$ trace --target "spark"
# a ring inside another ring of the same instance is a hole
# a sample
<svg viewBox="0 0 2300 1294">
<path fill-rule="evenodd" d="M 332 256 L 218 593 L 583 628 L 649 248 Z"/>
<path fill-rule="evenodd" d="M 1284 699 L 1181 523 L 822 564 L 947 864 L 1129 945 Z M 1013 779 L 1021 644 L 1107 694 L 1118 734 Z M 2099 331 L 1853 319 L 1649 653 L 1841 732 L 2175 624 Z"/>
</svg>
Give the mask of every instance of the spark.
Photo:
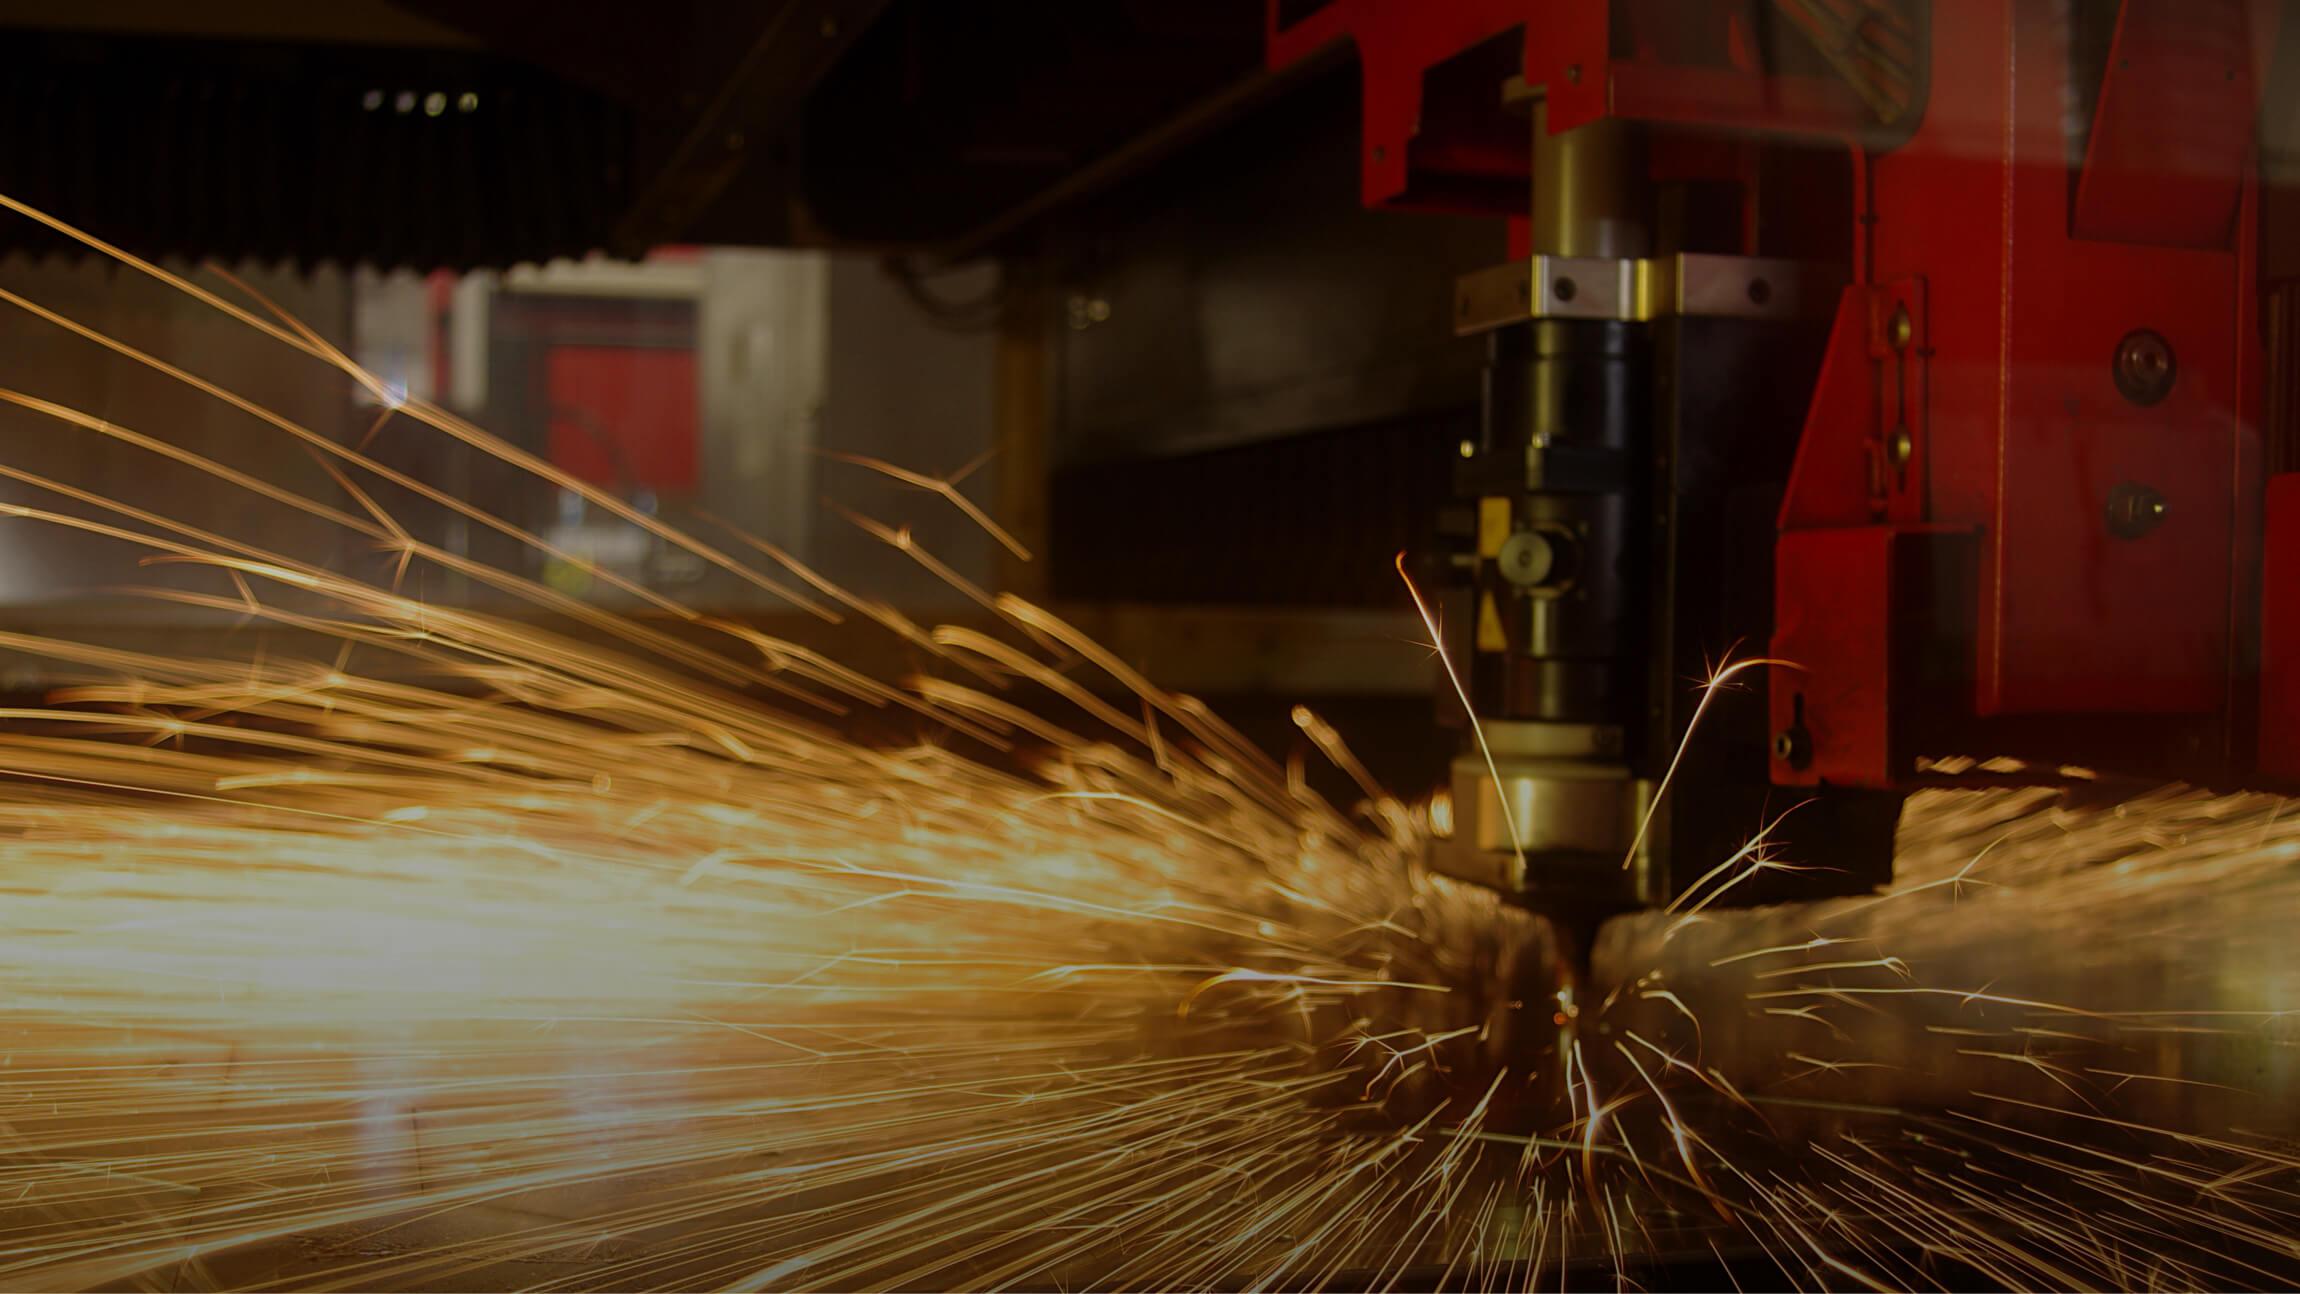
<svg viewBox="0 0 2300 1294">
<path fill-rule="evenodd" d="M 1029 562 L 1032 558 L 1030 551 L 957 489 L 957 484 L 988 460 L 986 455 L 946 478 L 938 478 L 911 471 L 880 459 L 846 452 L 824 450 L 818 452 L 824 457 L 862 467 L 944 498 L 1018 559 Z"/>
<path fill-rule="evenodd" d="M 1760 657 L 1744 659 L 1716 670 L 1699 688 L 1700 697 L 1675 750 L 1640 820 L 1621 865 L 1624 870 L 1631 868 L 1650 831 L 1651 824 L 1714 697 L 1739 675 L 1753 669 L 1779 667 L 1802 672 L 1806 667 L 1790 660 Z"/>
<path fill-rule="evenodd" d="M 968 583 L 895 518 L 862 525 L 990 613 L 987 625 L 924 626 L 726 524 L 722 548 L 582 487 L 599 511 L 798 603 L 906 646 L 918 673 L 894 680 L 598 571 L 632 616 L 430 544 L 392 508 L 411 497 L 549 557 L 545 537 L 20 295 L 0 298 L 322 460 L 333 503 L 48 399 L 0 392 L 13 416 L 122 447 L 192 489 L 228 491 L 249 516 L 213 531 L 9 463 L 8 525 L 168 565 L 163 603 L 279 631 L 282 645 L 207 657 L 0 631 L 0 651 L 43 659 L 60 685 L 0 712 L 0 1282 L 21 1286 L 1190 1287 L 1238 1283 L 1566 1284 L 1582 1262 L 1629 1284 L 1657 1251 L 1764 1253 L 1790 1283 L 1891 1289 L 1978 1276 L 2001 1286 L 2288 1285 L 2300 1270 L 2300 1173 L 2289 1088 L 2298 824 L 2272 799 L 2156 792 L 2095 812 L 2016 788 L 1912 800 L 1892 894 L 1744 913 L 1719 900 L 1771 859 L 1765 828 L 1665 911 L 1608 926 L 1586 986 L 1557 979 L 1554 937 L 1535 916 L 1424 868 L 1425 829 L 1311 710 L 1294 724 L 1366 797 L 1345 814 L 1195 700 L 1171 693 L 1044 607 Z M 334 345 L 238 285 L 255 309 L 4 201 L 247 328 L 325 381 L 382 389 Z M 394 436 L 439 436 L 560 489 L 557 468 L 414 400 L 389 410 Z M 377 579 L 251 540 L 275 513 L 344 538 Z M 468 579 L 520 604 L 498 615 L 409 596 L 422 571 Z M 851 460 L 946 500 L 1019 557 L 1019 547 L 946 479 Z M 1405 580 L 1459 701 L 1469 706 L 1426 600 Z M 1785 662 L 1744 660 L 1716 672 L 1694 714 L 1742 671 Z"/>
<path fill-rule="evenodd" d="M 1394 564 L 1428 633 L 1442 667 L 1459 701 L 1485 761 L 1496 792 L 1498 807 L 1511 840 L 1513 853 L 1520 870 L 1525 866 L 1524 839 L 1496 761 L 1473 704 L 1445 646 L 1439 623 L 1405 568 L 1405 554 L 1401 551 L 1394 557 Z"/>
</svg>

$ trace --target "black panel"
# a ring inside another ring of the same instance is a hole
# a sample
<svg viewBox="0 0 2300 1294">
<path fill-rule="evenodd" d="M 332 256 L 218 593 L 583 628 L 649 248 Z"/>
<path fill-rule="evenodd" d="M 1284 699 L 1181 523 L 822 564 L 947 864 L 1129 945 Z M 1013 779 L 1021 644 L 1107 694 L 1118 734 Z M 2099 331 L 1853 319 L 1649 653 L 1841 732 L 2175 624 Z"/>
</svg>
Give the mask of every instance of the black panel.
<svg viewBox="0 0 2300 1294">
<path fill-rule="evenodd" d="M 1463 408 L 1477 400 L 1483 345 L 1452 335 L 1453 283 L 1458 276 L 1505 259 L 1505 231 L 1495 220 L 1364 210 L 1360 200 L 1358 76 L 1345 65 L 1070 216 L 1046 246 L 1061 288 L 1079 306 L 1062 335 L 1058 460 L 1167 454 Z"/>
<path fill-rule="evenodd" d="M 807 108 L 801 142 L 802 182 L 812 217 L 841 241 L 910 244 L 951 240 L 1118 149 L 1199 99 L 1256 73 L 1263 61 L 1260 0 L 912 0 L 890 6 L 818 88 Z"/>
<path fill-rule="evenodd" d="M 600 246 L 628 198 L 628 113 L 601 97 L 500 59 L 452 51 L 273 45 L 8 32 L 1 36 L 0 112 L 8 123 L 0 160 L 7 194 L 147 256 L 462 268 L 580 255 Z M 47 250 L 64 245 L 30 221 L 0 219 L 0 248 Z"/>
<path fill-rule="evenodd" d="M 1658 778 L 1668 769 L 1702 699 L 1695 685 L 1725 663 L 1764 655 L 1772 636 L 1775 522 L 1826 340 L 1826 324 L 1676 317 L 1654 325 L 1656 380 L 1652 491 L 1656 523 L 1649 618 L 1652 628 L 1647 725 L 1637 754 L 1642 775 Z M 1716 693 L 1685 750 L 1654 828 L 1671 862 L 1676 892 L 1728 858 L 1771 822 L 1778 854 L 1807 870 L 1758 874 L 1734 888 L 1732 903 L 1744 905 L 1866 892 L 1889 879 L 1899 793 L 1776 788 L 1770 784 L 1768 678 L 1760 672 Z"/>
<path fill-rule="evenodd" d="M 1109 460 L 1060 468 L 1052 484 L 1050 574 L 1057 599 L 1392 607 L 1405 596 L 1392 561 L 1398 551 L 1425 548 L 1449 486 L 1453 446 L 1475 431 L 1475 410 L 1464 408 L 1454 413 L 1340 429 L 1206 452 L 1153 459 Z"/>
</svg>

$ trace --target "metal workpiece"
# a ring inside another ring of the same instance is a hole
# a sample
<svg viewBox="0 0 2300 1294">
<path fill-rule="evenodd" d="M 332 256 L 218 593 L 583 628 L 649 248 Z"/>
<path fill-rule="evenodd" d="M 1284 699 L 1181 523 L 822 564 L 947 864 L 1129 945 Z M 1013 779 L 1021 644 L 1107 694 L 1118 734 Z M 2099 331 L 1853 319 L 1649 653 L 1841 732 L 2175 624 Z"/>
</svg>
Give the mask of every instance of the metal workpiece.
<svg viewBox="0 0 2300 1294">
<path fill-rule="evenodd" d="M 1899 876 L 1886 894 L 1783 907 L 1642 913 L 1609 922 L 1593 948 L 1592 996 L 1607 1003 L 1592 1031 L 1604 1045 L 1633 1033 L 1728 1078 L 1781 1132 L 1814 1134 L 1848 1112 L 1960 1110 L 2024 1128 L 2111 1119 L 2128 1124 L 2137 1155 L 2161 1145 L 2150 1129 L 2285 1139 L 2300 1132 L 2300 1109 L 2287 1098 L 2300 1078 L 2300 1040 L 2288 1012 L 2300 988 L 2300 943 L 2289 932 L 2300 876 L 2289 860 L 2300 836 L 2276 796 L 2223 797 L 2177 788 L 2128 801 L 2081 803 L 2054 789 L 1922 792 L 1911 799 L 1900 835 Z"/>
<path fill-rule="evenodd" d="M 1578 257 L 1544 254 L 1475 271 L 1456 280 L 1454 325 L 1457 335 L 1474 335 L 1530 319 L 1570 319 L 1645 322 L 1671 316 L 1687 316 L 1785 320 L 1827 317 L 1846 282 L 1843 268 L 1825 263 L 1773 258 L 1683 252 L 1654 258 Z"/>
<path fill-rule="evenodd" d="M 1380 1047 L 1326 1049 L 1314 1063 L 1357 1069 L 1383 1093 L 1384 1127 L 1423 1117 L 1448 1102 L 1479 1101 L 1497 1073 L 1513 1072 L 1534 1081 L 1505 1085 L 1494 1120 L 1499 1126 L 1552 1127 L 1565 1098 L 1558 1082 L 1561 1002 L 1576 1000 L 1578 958 L 1552 924 L 1485 884 L 1461 884 L 1443 875 L 1418 874 L 1407 897 L 1409 910 L 1393 928 L 1363 930 L 1351 936 L 1389 967 L 1395 986 L 1312 1007 L 1326 1017 L 1312 1033 L 1342 1037 L 1353 1017 L 1368 1017 L 1433 1040 L 1429 1065 L 1400 1066 Z M 1357 1085 L 1330 1089 L 1329 1096 L 1349 1100 L 1365 1089 Z M 1452 986 L 1446 993 L 1431 993 L 1412 986 L 1433 983 Z M 1237 1045 L 1259 1046 L 1267 1039 L 1242 1033 Z M 1424 933 L 1406 939 L 1397 932 L 1410 928 Z"/>
</svg>

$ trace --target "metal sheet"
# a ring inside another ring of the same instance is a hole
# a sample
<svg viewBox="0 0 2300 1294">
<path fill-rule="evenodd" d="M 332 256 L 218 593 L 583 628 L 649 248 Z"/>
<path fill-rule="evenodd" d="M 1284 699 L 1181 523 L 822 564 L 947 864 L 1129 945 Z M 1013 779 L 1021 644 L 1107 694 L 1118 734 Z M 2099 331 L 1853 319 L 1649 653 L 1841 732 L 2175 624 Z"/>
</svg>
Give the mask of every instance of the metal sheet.
<svg viewBox="0 0 2300 1294">
<path fill-rule="evenodd" d="M 1617 995 L 1606 1019 L 1612 1035 L 1633 1032 L 1696 1057 L 1764 1107 L 1782 1135 L 1816 1131 L 1845 1106 L 1913 1116 L 1951 1109 L 2099 1138 L 2088 1116 L 2126 1121 L 2138 1146 L 2162 1145 L 2149 1132 L 2278 1138 L 2300 1133 L 2300 1049 L 2287 1016 L 2300 984 L 2300 942 L 2290 938 L 2296 833 L 2275 796 L 2221 797 L 2174 787 L 2123 801 L 2096 795 L 2080 801 L 2054 791 L 1926 792 L 1911 799 L 1902 826 L 1897 881 L 1888 895 L 1793 907 L 1627 917 L 1608 924 L 1595 950 L 1595 987 Z"/>
</svg>

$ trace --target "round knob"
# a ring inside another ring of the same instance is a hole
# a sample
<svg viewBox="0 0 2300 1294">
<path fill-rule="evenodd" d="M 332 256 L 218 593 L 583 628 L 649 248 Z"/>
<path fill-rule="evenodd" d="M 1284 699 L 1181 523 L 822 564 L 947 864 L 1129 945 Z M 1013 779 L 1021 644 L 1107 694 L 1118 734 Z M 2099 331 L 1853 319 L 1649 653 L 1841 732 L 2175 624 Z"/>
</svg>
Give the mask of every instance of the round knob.
<svg viewBox="0 0 2300 1294">
<path fill-rule="evenodd" d="M 1495 557 L 1502 576 L 1511 584 L 1528 589 L 1561 589 L 1571 578 L 1576 543 L 1570 534 L 1555 530 L 1518 530 L 1505 540 Z"/>
</svg>

